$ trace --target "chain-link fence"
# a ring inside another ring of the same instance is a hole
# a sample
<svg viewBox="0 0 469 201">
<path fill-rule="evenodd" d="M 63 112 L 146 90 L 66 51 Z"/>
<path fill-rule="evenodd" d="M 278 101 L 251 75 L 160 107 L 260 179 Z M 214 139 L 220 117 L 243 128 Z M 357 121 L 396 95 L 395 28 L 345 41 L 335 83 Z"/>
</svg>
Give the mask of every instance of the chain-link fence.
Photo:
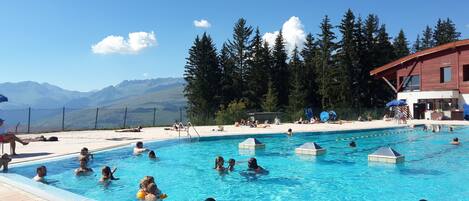
<svg viewBox="0 0 469 201">
<path fill-rule="evenodd" d="M 20 109 L 12 109 L 0 110 L 0 118 L 5 120 L 5 127 L 9 130 L 14 132 L 15 130 L 19 133 L 32 133 L 77 130 L 108 129 L 124 128 L 142 126 L 163 126 L 170 125 L 177 121 L 187 121 L 185 108 L 129 108 L 80 108 L 63 108 L 45 109 L 30 108 Z"/>
</svg>

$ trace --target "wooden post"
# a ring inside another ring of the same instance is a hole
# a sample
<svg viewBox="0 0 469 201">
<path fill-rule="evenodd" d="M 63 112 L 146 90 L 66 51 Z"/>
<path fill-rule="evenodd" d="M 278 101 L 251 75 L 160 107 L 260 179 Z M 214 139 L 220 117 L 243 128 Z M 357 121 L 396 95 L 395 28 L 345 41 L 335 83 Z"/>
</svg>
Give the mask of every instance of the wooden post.
<svg viewBox="0 0 469 201">
<path fill-rule="evenodd" d="M 62 131 L 66 130 L 65 129 L 64 120 L 65 122 L 65 107 L 63 107 L 62 114 Z"/>
<path fill-rule="evenodd" d="M 30 133 L 30 128 L 31 114 L 31 107 L 29 107 L 28 110 L 28 120 L 27 133 Z"/>
<path fill-rule="evenodd" d="M 123 128 L 127 127 L 126 126 L 127 116 L 127 107 L 125 107 L 124 120 Z"/>
<path fill-rule="evenodd" d="M 94 125 L 95 131 L 97 129 L 98 117 L 99 112 L 99 108 L 96 108 L 95 124 L 95 127 Z"/>
<path fill-rule="evenodd" d="M 157 126 L 156 125 L 156 106 L 153 111 L 153 127 Z"/>
</svg>

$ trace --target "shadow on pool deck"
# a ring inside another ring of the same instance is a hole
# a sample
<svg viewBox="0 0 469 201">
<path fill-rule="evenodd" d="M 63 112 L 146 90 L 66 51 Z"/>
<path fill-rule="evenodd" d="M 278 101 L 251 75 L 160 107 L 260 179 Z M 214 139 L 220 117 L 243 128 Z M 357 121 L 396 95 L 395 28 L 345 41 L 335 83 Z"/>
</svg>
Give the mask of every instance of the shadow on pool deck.
<svg viewBox="0 0 469 201">
<path fill-rule="evenodd" d="M 52 154 L 53 153 L 43 152 L 39 152 L 37 153 L 20 153 L 16 155 L 12 156 L 12 158 L 26 158 L 30 157 L 43 156 Z"/>
</svg>

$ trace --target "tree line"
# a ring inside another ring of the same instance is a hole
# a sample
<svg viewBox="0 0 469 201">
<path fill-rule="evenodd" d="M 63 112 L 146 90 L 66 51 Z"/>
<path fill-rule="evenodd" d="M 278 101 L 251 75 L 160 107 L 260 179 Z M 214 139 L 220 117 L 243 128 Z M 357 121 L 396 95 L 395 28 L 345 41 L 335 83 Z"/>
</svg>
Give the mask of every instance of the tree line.
<svg viewBox="0 0 469 201">
<path fill-rule="evenodd" d="M 296 46 L 291 53 L 287 51 L 281 29 L 272 46 L 263 40 L 259 27 L 252 28 L 243 17 L 235 23 L 232 38 L 222 44 L 219 51 L 208 33 L 196 36 L 186 61 L 184 77 L 187 82 L 184 92 L 188 100 L 188 115 L 204 122 L 210 121 L 218 111 L 224 110 L 230 105 L 240 109 L 244 108 L 250 111 L 285 112 L 292 119 L 297 118 L 307 107 L 324 109 L 347 108 L 382 108 L 386 102 L 394 98 L 394 94 L 384 82 L 369 75 L 372 69 L 414 52 L 460 39 L 460 33 L 456 31 L 456 25 L 449 19 L 439 19 L 434 28 L 427 26 L 422 33 L 422 37 L 418 36 L 411 49 L 402 28 L 394 40 L 388 35 L 385 24 L 381 24 L 377 15 L 371 14 L 364 19 L 357 17 L 350 9 L 345 12 L 339 25 L 333 27 L 327 14 L 321 21 L 319 34 L 314 35 L 309 32 L 301 49 Z"/>
</svg>

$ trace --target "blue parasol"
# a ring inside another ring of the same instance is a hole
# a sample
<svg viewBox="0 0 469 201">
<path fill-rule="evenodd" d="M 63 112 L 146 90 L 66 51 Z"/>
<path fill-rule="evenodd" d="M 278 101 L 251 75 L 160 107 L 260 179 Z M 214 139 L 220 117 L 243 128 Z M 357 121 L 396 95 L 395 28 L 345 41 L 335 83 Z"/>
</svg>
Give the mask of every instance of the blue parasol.
<svg viewBox="0 0 469 201">
<path fill-rule="evenodd" d="M 8 102 L 8 98 L 7 97 L 0 94 L 0 103 L 3 102 Z"/>
<path fill-rule="evenodd" d="M 400 99 L 402 100 L 393 100 L 387 103 L 386 106 L 387 107 L 402 106 L 407 105 L 406 100 Z"/>
</svg>

